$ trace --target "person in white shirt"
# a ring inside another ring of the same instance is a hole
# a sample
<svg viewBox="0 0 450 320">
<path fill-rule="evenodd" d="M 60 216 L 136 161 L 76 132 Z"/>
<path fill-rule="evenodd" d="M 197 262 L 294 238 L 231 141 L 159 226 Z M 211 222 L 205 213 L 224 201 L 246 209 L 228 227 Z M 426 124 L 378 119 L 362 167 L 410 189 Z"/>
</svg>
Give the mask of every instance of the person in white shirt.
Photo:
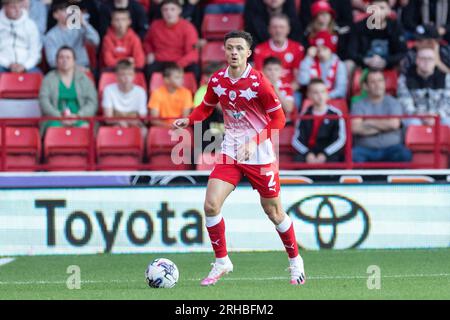
<svg viewBox="0 0 450 320">
<path fill-rule="evenodd" d="M 23 0 L 2 0 L 3 7 L 0 11 L 0 72 L 13 72 L 17 73 L 30 72 L 41 72 L 37 66 L 41 59 L 41 55 L 42 45 L 38 29 L 36 23 L 30 19 L 27 11 L 23 7 Z"/>
<path fill-rule="evenodd" d="M 134 84 L 135 72 L 134 65 L 128 60 L 120 60 L 116 66 L 116 71 L 117 82 L 106 86 L 103 94 L 102 105 L 104 116 L 109 118 L 120 117 L 147 117 L 147 94 L 143 88 Z M 107 122 L 112 125 L 123 127 L 137 126 L 141 128 L 141 130 L 144 137 L 147 132 L 144 121 L 138 120 L 118 120 L 108 120 Z"/>
</svg>

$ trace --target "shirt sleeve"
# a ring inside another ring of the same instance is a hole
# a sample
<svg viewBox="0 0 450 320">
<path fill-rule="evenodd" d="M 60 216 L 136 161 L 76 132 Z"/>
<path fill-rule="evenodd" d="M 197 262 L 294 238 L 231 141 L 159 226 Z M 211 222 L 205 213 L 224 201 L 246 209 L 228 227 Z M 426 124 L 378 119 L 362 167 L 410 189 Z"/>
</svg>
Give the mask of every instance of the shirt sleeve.
<svg viewBox="0 0 450 320">
<path fill-rule="evenodd" d="M 268 113 L 274 112 L 275 111 L 281 108 L 281 103 L 276 94 L 272 85 L 267 79 L 264 75 L 261 75 L 261 84 L 259 88 L 259 98 L 264 110 Z"/>
</svg>

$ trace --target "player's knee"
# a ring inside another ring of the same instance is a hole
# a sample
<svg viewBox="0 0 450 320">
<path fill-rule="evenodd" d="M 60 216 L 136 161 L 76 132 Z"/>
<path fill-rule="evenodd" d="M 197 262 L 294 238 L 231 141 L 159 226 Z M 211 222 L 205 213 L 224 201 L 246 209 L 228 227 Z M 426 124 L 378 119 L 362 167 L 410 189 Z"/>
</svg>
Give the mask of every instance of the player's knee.
<svg viewBox="0 0 450 320">
<path fill-rule="evenodd" d="M 220 207 L 217 202 L 206 200 L 204 204 L 204 210 L 206 215 L 209 216 L 215 216 L 219 214 L 220 212 Z"/>
<path fill-rule="evenodd" d="M 282 218 L 283 214 L 282 210 L 276 205 L 274 204 L 267 204 L 263 205 L 263 207 L 264 210 L 269 219 L 274 222 L 277 222 Z"/>
</svg>

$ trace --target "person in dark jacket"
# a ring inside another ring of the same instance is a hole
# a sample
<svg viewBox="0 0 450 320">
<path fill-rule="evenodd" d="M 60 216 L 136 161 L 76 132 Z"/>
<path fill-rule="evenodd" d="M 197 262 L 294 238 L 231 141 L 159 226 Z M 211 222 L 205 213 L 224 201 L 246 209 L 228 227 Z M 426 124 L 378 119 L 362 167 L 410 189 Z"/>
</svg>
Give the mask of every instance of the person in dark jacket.
<svg viewBox="0 0 450 320">
<path fill-rule="evenodd" d="M 387 0 L 375 0 L 371 3 L 379 8 L 375 14 L 363 20 L 356 24 L 351 39 L 349 48 L 350 58 L 359 66 L 374 69 L 389 69 L 397 67 L 401 60 L 405 55 L 407 51 L 406 42 L 403 35 L 403 29 L 398 21 L 389 17 L 392 12 Z"/>
<path fill-rule="evenodd" d="M 344 119 L 329 119 L 324 116 L 342 116 L 342 112 L 336 108 L 328 104 L 328 94 L 326 84 L 320 79 L 313 79 L 308 87 L 308 97 L 312 102 L 312 106 L 307 109 L 302 115 L 315 117 L 312 119 L 298 120 L 296 124 L 296 130 L 292 142 L 292 146 L 299 152 L 295 157 L 296 161 L 304 162 L 312 164 L 319 164 L 329 162 L 337 162 L 342 160 L 343 151 L 346 141 L 346 132 Z"/>
<path fill-rule="evenodd" d="M 269 21 L 271 16 L 282 13 L 286 14 L 289 18 L 291 30 L 289 37 L 291 39 L 299 42 L 303 42 L 303 34 L 300 22 L 296 14 L 295 4 L 294 0 L 248 0 L 245 4 L 244 14 L 245 24 L 245 30 L 252 34 L 255 45 L 269 40 L 270 36 L 268 29 Z"/>
</svg>

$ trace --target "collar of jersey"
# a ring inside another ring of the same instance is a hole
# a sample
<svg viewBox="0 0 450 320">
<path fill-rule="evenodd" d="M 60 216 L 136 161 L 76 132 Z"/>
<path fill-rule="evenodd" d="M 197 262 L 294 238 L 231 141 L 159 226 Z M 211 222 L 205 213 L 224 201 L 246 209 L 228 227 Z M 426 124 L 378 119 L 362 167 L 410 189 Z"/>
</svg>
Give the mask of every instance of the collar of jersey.
<svg viewBox="0 0 450 320">
<path fill-rule="evenodd" d="M 247 68 L 246 69 L 240 77 L 236 79 L 230 77 L 228 70 L 229 72 L 229 68 L 228 66 L 225 72 L 224 77 L 224 78 L 228 78 L 234 83 L 240 80 L 241 79 L 246 78 L 248 77 L 250 73 L 252 68 L 250 64 L 247 64 Z"/>
</svg>

